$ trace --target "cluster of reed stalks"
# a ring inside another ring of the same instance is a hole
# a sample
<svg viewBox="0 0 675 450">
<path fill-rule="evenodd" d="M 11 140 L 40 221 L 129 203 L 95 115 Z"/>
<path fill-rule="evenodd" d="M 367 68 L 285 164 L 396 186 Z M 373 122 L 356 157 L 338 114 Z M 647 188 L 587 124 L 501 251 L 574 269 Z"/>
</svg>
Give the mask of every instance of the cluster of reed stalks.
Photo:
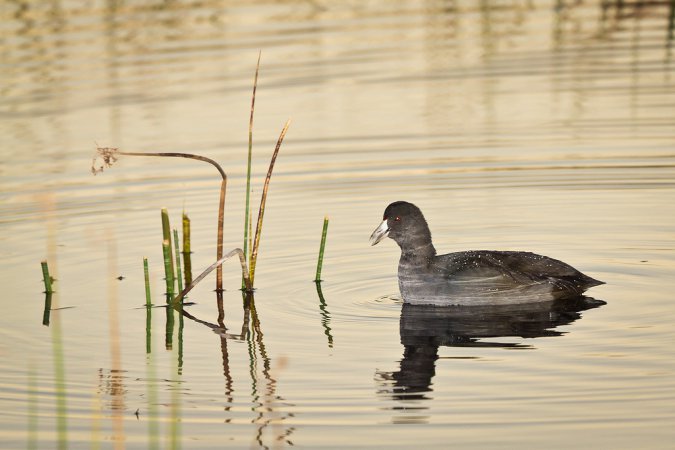
<svg viewBox="0 0 675 450">
<path fill-rule="evenodd" d="M 173 256 L 171 243 L 172 239 L 166 209 L 162 212 L 163 228 L 163 246 L 167 295 L 173 305 L 180 303 L 188 292 L 192 289 L 205 277 L 215 269 L 216 273 L 216 292 L 223 292 L 222 273 L 222 264 L 234 255 L 238 255 L 242 271 L 242 290 L 249 292 L 254 291 L 254 283 L 265 209 L 270 181 L 278 154 L 289 127 L 290 120 L 286 122 L 282 129 L 274 149 L 263 186 L 254 234 L 252 230 L 251 199 L 251 175 L 253 140 L 253 124 L 260 60 L 259 53 L 253 85 L 248 135 L 248 148 L 243 249 L 235 248 L 224 254 L 223 238 L 224 213 L 227 183 L 227 175 L 220 165 L 211 158 L 188 153 L 162 152 L 130 152 L 108 147 L 97 147 L 97 152 L 92 161 L 91 171 L 94 175 L 110 167 L 122 156 L 177 157 L 202 161 L 210 164 L 218 170 L 221 178 L 216 247 L 216 261 L 193 280 L 192 278 L 189 251 L 185 251 L 185 246 L 189 247 L 189 232 L 185 234 L 185 219 L 183 237 L 185 265 L 185 285 L 183 289 L 181 274 L 177 274 L 176 270 L 180 271 L 180 256 L 177 231 L 175 229 L 173 238 L 175 250 Z M 321 271 L 328 221 L 326 217 L 324 224 L 315 281 L 320 282 Z M 179 283 L 177 293 L 175 289 L 175 279 Z M 189 220 L 187 226 L 189 231 Z"/>
</svg>

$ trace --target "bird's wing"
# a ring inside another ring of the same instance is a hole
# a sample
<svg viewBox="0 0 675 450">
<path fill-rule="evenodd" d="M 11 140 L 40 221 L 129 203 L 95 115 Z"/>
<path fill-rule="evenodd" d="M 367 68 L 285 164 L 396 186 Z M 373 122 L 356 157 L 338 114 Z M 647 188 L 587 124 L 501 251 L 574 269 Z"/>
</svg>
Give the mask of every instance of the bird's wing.
<svg viewBox="0 0 675 450">
<path fill-rule="evenodd" d="M 491 251 L 481 250 L 477 251 L 458 252 L 440 256 L 436 258 L 435 267 L 443 269 L 448 279 L 459 279 L 491 276 L 504 278 L 504 283 L 526 284 L 546 282 L 551 283 L 571 283 L 589 286 L 601 284 L 603 283 L 585 275 L 564 262 L 548 257 L 529 252 Z"/>
<path fill-rule="evenodd" d="M 488 251 L 467 251 L 463 252 L 452 253 L 436 257 L 434 264 L 435 269 L 444 273 L 447 278 L 456 281 L 469 280 L 475 278 L 486 278 L 501 277 L 505 279 L 505 282 L 528 283 L 534 281 L 521 270 L 515 270 L 509 265 L 514 261 L 508 261 L 496 252 Z"/>
</svg>

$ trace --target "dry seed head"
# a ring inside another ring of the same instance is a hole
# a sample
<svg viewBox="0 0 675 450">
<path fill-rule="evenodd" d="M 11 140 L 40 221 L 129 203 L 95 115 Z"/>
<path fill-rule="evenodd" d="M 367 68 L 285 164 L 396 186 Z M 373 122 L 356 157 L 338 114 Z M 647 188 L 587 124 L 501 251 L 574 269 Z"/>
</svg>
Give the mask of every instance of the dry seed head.
<svg viewBox="0 0 675 450">
<path fill-rule="evenodd" d="M 118 148 L 97 147 L 97 152 L 94 156 L 92 160 L 92 164 L 91 169 L 93 175 L 103 172 L 105 168 L 110 168 L 118 159 L 118 155 L 119 151 Z M 103 164 L 97 167 L 98 162 L 99 158 Z"/>
</svg>

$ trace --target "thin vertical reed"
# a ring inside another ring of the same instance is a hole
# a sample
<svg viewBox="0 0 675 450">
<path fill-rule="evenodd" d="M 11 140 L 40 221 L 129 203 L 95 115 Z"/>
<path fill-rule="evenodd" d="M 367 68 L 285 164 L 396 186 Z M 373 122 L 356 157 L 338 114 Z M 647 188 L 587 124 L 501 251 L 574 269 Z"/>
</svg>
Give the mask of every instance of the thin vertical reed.
<svg viewBox="0 0 675 450">
<path fill-rule="evenodd" d="M 192 282 L 191 259 L 191 253 L 190 220 L 187 214 L 183 213 L 182 219 L 183 241 L 183 260 L 184 270 L 185 284 L 188 285 Z"/>
<path fill-rule="evenodd" d="M 149 278 L 149 274 L 148 261 L 147 256 L 143 258 L 144 276 L 145 288 L 146 302 L 146 306 L 152 306 L 151 295 Z"/>
<path fill-rule="evenodd" d="M 161 208 L 161 214 L 162 226 L 163 236 L 164 240 L 171 240 L 170 223 L 167 208 Z"/>
<path fill-rule="evenodd" d="M 223 237 L 224 217 L 225 199 L 226 195 L 227 179 L 225 176 L 222 180 L 219 201 L 218 227 L 217 236 L 217 261 L 223 257 Z M 218 266 L 216 273 L 216 291 L 223 291 L 222 284 L 222 267 Z"/>
<path fill-rule="evenodd" d="M 324 218 L 323 226 L 322 235 L 319 253 L 316 274 L 314 281 L 318 283 L 322 281 L 321 278 L 321 273 L 325 247 L 328 227 L 329 219 L 326 215 Z"/>
<path fill-rule="evenodd" d="M 256 266 L 264 214 L 267 194 L 272 173 L 276 159 L 278 155 L 280 148 L 289 126 L 290 126 L 290 120 L 288 120 L 284 126 L 277 141 L 274 152 L 271 159 L 264 185 L 261 197 L 261 201 L 258 214 L 258 218 L 249 266 L 251 287 L 254 285 L 255 268 Z"/>
<path fill-rule="evenodd" d="M 252 249 L 253 244 L 252 243 L 253 238 L 252 223 L 252 212 L 249 212 L 249 221 L 248 225 L 249 225 L 248 237 L 248 241 L 249 249 Z M 250 265 L 250 253 L 247 261 Z"/>
<path fill-rule="evenodd" d="M 45 288 L 45 293 L 51 293 L 53 292 L 52 285 L 52 278 L 49 273 L 49 270 L 47 261 L 42 261 L 41 264 L 43 276 L 43 280 Z"/>
<path fill-rule="evenodd" d="M 181 259 L 180 255 L 178 233 L 176 229 L 173 230 L 174 243 L 175 255 L 176 277 L 178 284 L 178 292 L 183 291 L 183 286 L 181 264 Z"/>
<path fill-rule="evenodd" d="M 163 240 L 168 241 L 171 249 L 171 243 L 172 239 L 171 234 L 171 230 L 168 212 L 167 208 L 162 208 L 161 211 L 162 228 L 163 234 Z M 175 270 L 173 258 L 171 258 L 171 271 L 175 278 Z"/>
<path fill-rule="evenodd" d="M 170 241 L 165 239 L 162 244 L 164 264 L 167 295 L 173 298 L 174 290 L 174 277 L 172 263 L 172 257 L 171 252 Z"/>
<path fill-rule="evenodd" d="M 248 134 L 248 146 L 247 169 L 245 207 L 244 242 L 243 247 L 244 256 L 248 260 L 249 256 L 248 251 L 249 251 L 250 221 L 250 203 L 251 181 L 252 156 L 253 134 L 253 123 L 257 85 L 260 64 L 261 52 L 259 52 L 254 79 L 252 96 L 250 114 Z"/>
<path fill-rule="evenodd" d="M 252 249 L 252 239 L 253 235 L 252 230 L 252 218 L 251 213 L 249 210 L 248 219 L 248 239 L 244 241 L 248 241 L 248 247 Z M 245 281 L 242 276 L 242 286 L 241 290 L 246 292 L 247 288 L 245 282 Z M 250 254 L 249 257 L 246 259 L 248 264 L 250 265 Z M 250 275 L 249 271 L 246 275 Z M 246 255 L 245 252 L 244 255 Z M 252 285 L 251 288 L 252 290 Z"/>
<path fill-rule="evenodd" d="M 45 299 L 42 324 L 45 326 L 49 326 L 50 324 L 50 318 L 52 299 L 52 295 L 54 295 L 50 292 L 46 292 L 45 295 Z"/>
</svg>

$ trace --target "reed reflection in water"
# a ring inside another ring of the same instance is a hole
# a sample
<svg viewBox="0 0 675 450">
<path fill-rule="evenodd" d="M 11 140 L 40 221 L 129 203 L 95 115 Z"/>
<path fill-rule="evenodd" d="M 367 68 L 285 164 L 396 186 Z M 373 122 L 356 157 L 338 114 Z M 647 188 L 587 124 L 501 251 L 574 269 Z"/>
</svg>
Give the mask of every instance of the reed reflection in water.
<svg viewBox="0 0 675 450">
<path fill-rule="evenodd" d="M 217 323 L 212 323 L 198 318 L 186 311 L 180 303 L 175 306 L 180 315 L 209 328 L 219 337 L 222 359 L 223 375 L 225 379 L 224 402 L 224 412 L 230 412 L 234 399 L 234 379 L 230 366 L 230 356 L 228 348 L 228 341 L 232 341 L 245 343 L 248 349 L 251 402 L 256 415 L 251 421 L 256 430 L 252 442 L 262 448 L 283 444 L 294 445 L 291 438 L 295 428 L 284 425 L 284 421 L 293 414 L 278 412 L 276 405 L 284 400 L 277 392 L 277 379 L 273 376 L 273 372 L 282 372 L 286 364 L 286 359 L 282 357 L 274 368 L 264 342 L 264 336 L 257 312 L 253 292 L 242 291 L 243 317 L 239 333 L 231 333 L 224 324 L 225 313 L 222 290 L 216 292 L 218 310 Z M 232 419 L 228 418 L 224 421 L 227 423 Z M 262 373 L 262 381 L 258 375 Z M 259 387 L 264 382 L 264 388 Z"/>
</svg>

